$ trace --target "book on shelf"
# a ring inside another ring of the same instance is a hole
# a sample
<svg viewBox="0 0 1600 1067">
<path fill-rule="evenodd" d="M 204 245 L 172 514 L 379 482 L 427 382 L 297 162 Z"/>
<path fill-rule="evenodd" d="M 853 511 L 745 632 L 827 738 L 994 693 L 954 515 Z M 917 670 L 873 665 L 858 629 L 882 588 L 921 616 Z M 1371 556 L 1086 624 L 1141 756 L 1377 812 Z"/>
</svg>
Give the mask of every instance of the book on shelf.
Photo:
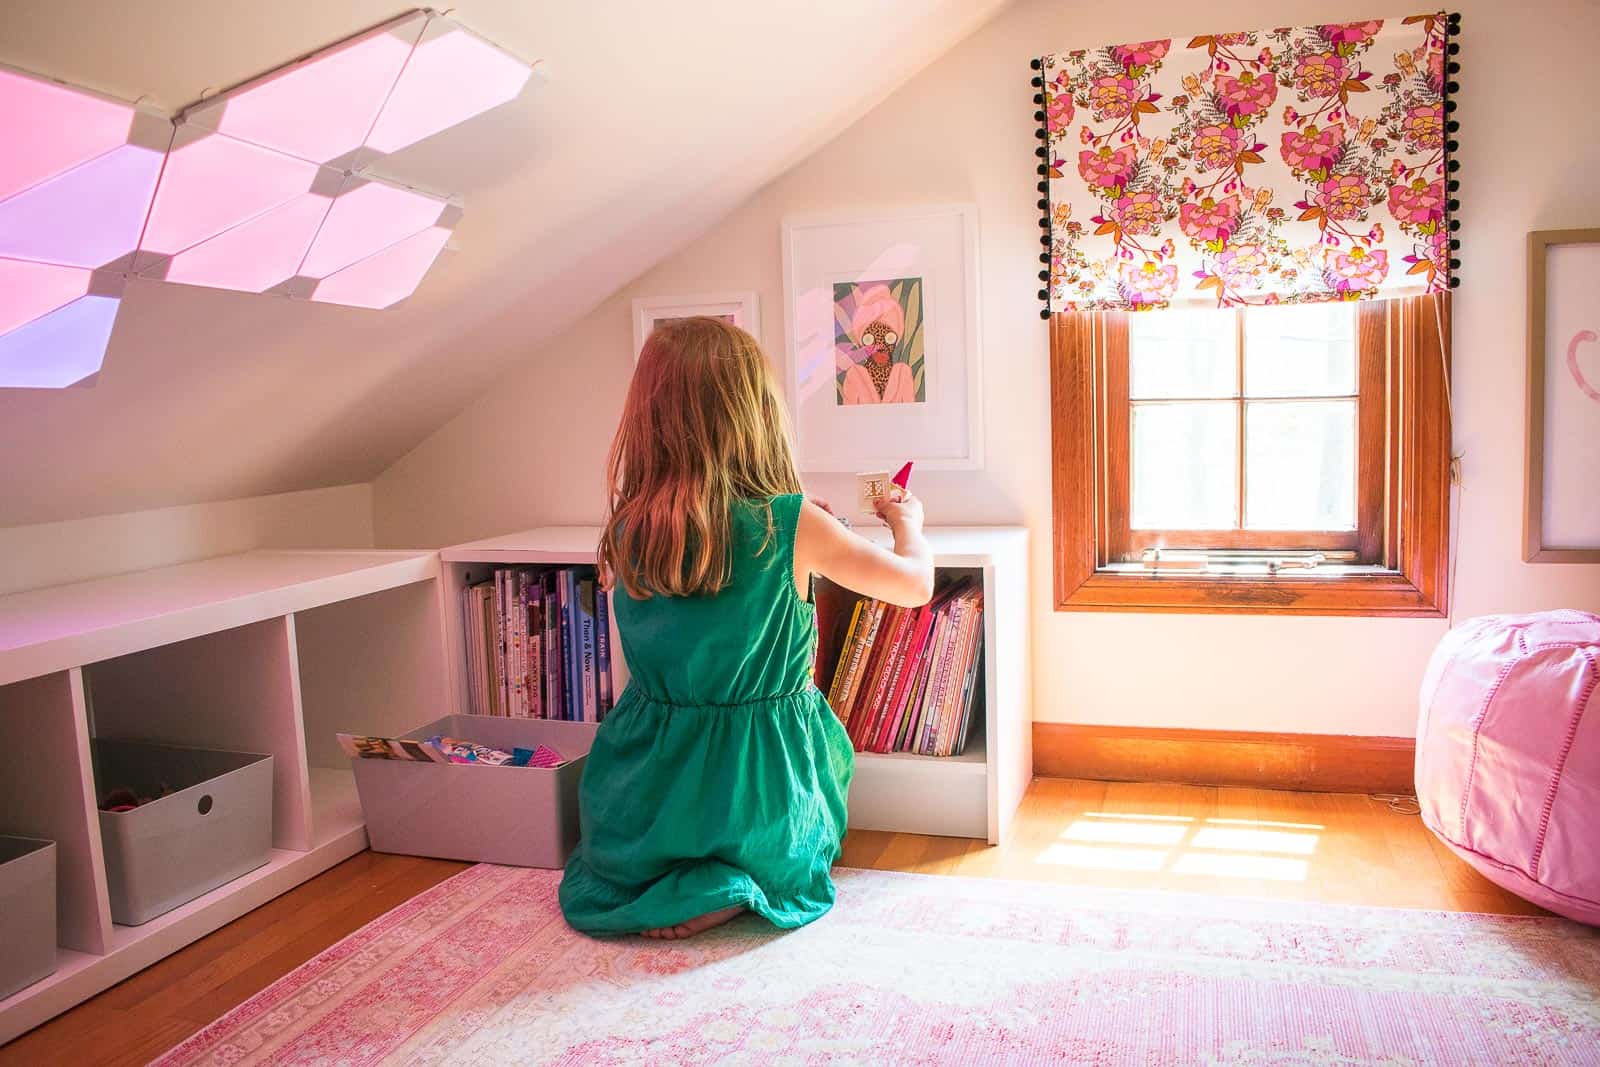
<svg viewBox="0 0 1600 1067">
<path fill-rule="evenodd" d="M 613 705 L 616 694 L 611 676 L 610 593 L 599 585 L 593 566 L 551 567 L 498 567 L 481 580 L 463 588 L 461 596 L 468 710 L 471 714 L 599 722 Z"/>
<path fill-rule="evenodd" d="M 816 678 L 827 681 L 827 697 L 857 751 L 948 756 L 962 754 L 975 724 L 983 656 L 982 587 L 972 578 L 960 578 L 944 583 L 929 604 L 916 608 L 901 608 L 870 599 L 857 599 L 851 605 L 829 604 L 818 631 L 832 636 L 819 646 L 819 654 L 830 661 L 819 663 Z"/>
</svg>

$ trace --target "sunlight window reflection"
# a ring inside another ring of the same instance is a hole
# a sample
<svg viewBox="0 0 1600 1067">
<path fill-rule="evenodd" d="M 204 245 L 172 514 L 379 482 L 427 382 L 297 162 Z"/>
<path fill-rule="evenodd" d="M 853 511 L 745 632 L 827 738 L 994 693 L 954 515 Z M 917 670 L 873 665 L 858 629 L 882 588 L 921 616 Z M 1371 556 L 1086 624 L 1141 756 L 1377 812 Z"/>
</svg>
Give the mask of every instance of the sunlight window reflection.
<svg viewBox="0 0 1600 1067">
<path fill-rule="evenodd" d="M 1157 871 L 1161 869 L 1168 855 L 1167 850 L 1052 844 L 1040 853 L 1036 862 L 1086 869 L 1138 871 Z"/>
<path fill-rule="evenodd" d="M 1277 881 L 1305 881 L 1309 864 L 1304 860 L 1276 857 L 1213 853 L 1185 853 L 1172 868 L 1175 873 L 1245 879 L 1257 879 Z"/>
</svg>

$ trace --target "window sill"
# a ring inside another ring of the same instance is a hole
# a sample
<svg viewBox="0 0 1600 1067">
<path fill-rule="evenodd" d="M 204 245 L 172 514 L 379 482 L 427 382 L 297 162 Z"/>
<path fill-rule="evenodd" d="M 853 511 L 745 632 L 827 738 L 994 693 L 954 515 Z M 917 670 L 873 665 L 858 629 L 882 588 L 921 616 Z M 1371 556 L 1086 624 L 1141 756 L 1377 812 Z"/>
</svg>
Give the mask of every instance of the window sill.
<svg viewBox="0 0 1600 1067">
<path fill-rule="evenodd" d="M 1057 600 L 1056 610 L 1443 618 L 1439 605 L 1402 574 L 1393 571 L 1369 567 L 1326 565 L 1310 570 L 1285 571 L 1271 577 L 1260 573 L 1172 571 L 1153 572 L 1136 564 L 1094 570 L 1081 584 Z"/>
</svg>

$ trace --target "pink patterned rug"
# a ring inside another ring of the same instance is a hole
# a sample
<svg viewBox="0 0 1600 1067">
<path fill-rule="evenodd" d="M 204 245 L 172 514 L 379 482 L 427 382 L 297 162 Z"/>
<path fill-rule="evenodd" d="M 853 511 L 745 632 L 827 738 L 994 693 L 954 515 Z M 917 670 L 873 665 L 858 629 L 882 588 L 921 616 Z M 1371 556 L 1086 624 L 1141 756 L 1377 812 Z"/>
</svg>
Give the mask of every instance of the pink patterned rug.
<svg viewBox="0 0 1600 1067">
<path fill-rule="evenodd" d="M 683 943 L 587 939 L 564 926 L 555 901 L 560 872 L 484 866 L 469 869 L 401 906 L 302 966 L 162 1057 L 158 1064 L 911 1063 L 919 1064 L 1526 1065 L 1600 1064 L 1600 932 L 1556 919 L 1503 917 L 1246 900 L 839 869 L 836 909 L 814 925 L 785 934 L 747 918 Z"/>
</svg>

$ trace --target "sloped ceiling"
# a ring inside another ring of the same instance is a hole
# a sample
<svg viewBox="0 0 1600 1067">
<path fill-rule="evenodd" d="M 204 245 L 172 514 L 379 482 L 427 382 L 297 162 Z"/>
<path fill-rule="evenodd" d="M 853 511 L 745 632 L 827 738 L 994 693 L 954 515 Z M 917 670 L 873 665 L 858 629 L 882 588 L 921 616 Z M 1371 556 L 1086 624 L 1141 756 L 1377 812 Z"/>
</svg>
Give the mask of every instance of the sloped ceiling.
<svg viewBox="0 0 1600 1067">
<path fill-rule="evenodd" d="M 364 481 L 380 473 L 513 364 L 827 140 L 994 13 L 1007 0 L 604 0 L 463 0 L 451 14 L 515 54 L 544 63 L 519 100 L 404 150 L 384 162 L 384 171 L 412 184 L 460 195 L 467 207 L 453 244 L 408 303 L 381 313 L 135 280 L 130 285 L 104 367 L 92 387 L 42 391 L 0 389 L 0 527 Z M 225 88 L 407 10 L 380 0 L 98 0 L 8 0 L 0 6 L 0 62 L 175 111 L 211 90 Z M 868 161 L 860 165 L 915 166 L 915 160 Z"/>
</svg>

